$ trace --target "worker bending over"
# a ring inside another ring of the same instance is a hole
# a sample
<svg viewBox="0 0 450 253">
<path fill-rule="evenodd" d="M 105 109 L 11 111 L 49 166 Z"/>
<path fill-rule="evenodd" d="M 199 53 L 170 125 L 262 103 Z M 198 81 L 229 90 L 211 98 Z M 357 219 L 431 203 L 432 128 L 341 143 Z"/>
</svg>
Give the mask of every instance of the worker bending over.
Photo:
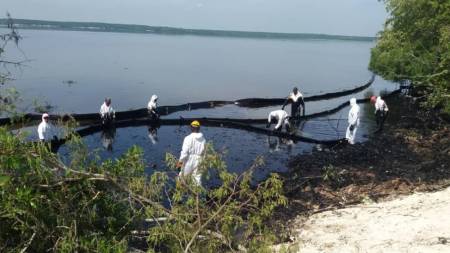
<svg viewBox="0 0 450 253">
<path fill-rule="evenodd" d="M 100 110 L 100 115 L 102 120 L 102 124 L 106 124 L 111 122 L 111 121 L 115 119 L 115 112 L 111 105 L 111 98 L 105 98 L 105 100 L 103 104 L 101 105 Z"/>
<path fill-rule="evenodd" d="M 349 144 L 354 144 L 355 142 L 355 138 L 358 126 L 359 126 L 360 121 L 359 116 L 360 118 L 360 108 L 356 101 L 356 98 L 351 98 L 350 101 L 350 106 L 351 106 L 350 110 L 348 114 L 348 123 L 349 125 L 346 132 L 346 140 L 347 138 Z"/>
<path fill-rule="evenodd" d="M 184 139 L 180 156 L 179 161 L 177 164 L 177 168 L 182 168 L 179 175 L 181 178 L 189 176 L 193 176 L 194 179 L 198 186 L 201 186 L 201 172 L 198 171 L 200 163 L 201 163 L 203 154 L 204 154 L 206 141 L 203 135 L 200 131 L 200 123 L 197 121 L 193 121 L 191 124 L 191 129 L 192 133 L 184 138 Z"/>
<path fill-rule="evenodd" d="M 158 120 L 160 115 L 157 112 L 157 102 L 158 98 L 157 95 L 152 95 L 152 96 L 149 102 L 147 107 L 149 115 L 152 121 L 153 120 Z"/>
<path fill-rule="evenodd" d="M 56 132 L 53 125 L 50 123 L 49 122 L 49 114 L 45 113 L 42 116 L 42 121 L 39 125 L 37 130 L 39 139 L 42 142 L 50 142 L 53 140 L 57 140 Z"/>
<path fill-rule="evenodd" d="M 302 115 L 304 116 L 305 114 L 305 105 L 303 95 L 298 89 L 297 87 L 294 87 L 292 92 L 289 95 L 284 103 L 282 107 L 282 111 L 289 102 L 291 102 L 291 116 L 296 118 Z M 300 114 L 300 105 L 302 110 L 302 114 Z"/>
<path fill-rule="evenodd" d="M 377 130 L 376 132 L 382 131 L 384 123 L 388 115 L 389 110 L 387 105 L 383 99 L 379 96 L 378 97 L 374 96 L 372 96 L 371 99 L 371 103 L 374 104 L 375 108 L 375 114 L 376 118 Z"/>
<path fill-rule="evenodd" d="M 266 126 L 266 128 L 269 128 L 272 122 L 275 121 L 276 121 L 276 125 L 274 129 L 276 131 L 281 131 L 283 126 L 285 127 L 287 132 L 290 130 L 289 116 L 287 112 L 283 110 L 277 110 L 270 112 L 270 113 L 268 117 L 268 122 Z"/>
</svg>

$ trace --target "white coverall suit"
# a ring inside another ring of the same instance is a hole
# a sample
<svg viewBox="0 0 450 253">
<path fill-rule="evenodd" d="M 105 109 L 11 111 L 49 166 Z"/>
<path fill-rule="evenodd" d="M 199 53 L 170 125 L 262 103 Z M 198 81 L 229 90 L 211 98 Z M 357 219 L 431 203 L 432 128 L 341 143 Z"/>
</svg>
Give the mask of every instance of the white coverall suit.
<svg viewBox="0 0 450 253">
<path fill-rule="evenodd" d="M 183 144 L 181 152 L 179 161 L 183 162 L 183 163 L 179 176 L 187 176 L 192 175 L 199 186 L 201 186 L 201 174 L 198 170 L 198 167 L 201 162 L 203 153 L 204 153 L 206 141 L 202 133 L 196 133 L 194 132 L 184 138 Z"/>
<path fill-rule="evenodd" d="M 382 111 L 386 112 L 389 111 L 389 110 L 386 103 L 385 102 L 382 98 L 378 96 L 375 103 L 375 112 L 378 111 Z"/>
<path fill-rule="evenodd" d="M 291 114 L 293 117 L 298 116 L 300 116 L 298 110 L 299 110 L 299 106 L 302 106 L 302 111 L 303 116 L 305 112 L 305 107 L 303 95 L 300 91 L 297 91 L 297 94 L 294 94 L 294 92 L 291 92 L 288 97 L 288 99 L 292 100 L 291 110 Z"/>
<path fill-rule="evenodd" d="M 358 126 L 359 126 L 360 121 L 359 116 L 360 118 L 360 109 L 359 105 L 357 105 L 355 97 L 350 99 L 350 104 L 351 108 L 348 115 L 348 121 L 349 125 L 347 128 L 346 134 L 346 138 L 350 144 L 354 144 L 355 142 L 355 138 Z M 352 130 L 350 129 L 353 128 Z"/>
<path fill-rule="evenodd" d="M 159 116 L 157 112 L 157 99 L 158 99 L 157 95 L 152 95 L 152 96 L 149 102 L 147 107 L 148 111 L 149 114 L 152 120 L 156 120 L 160 117 Z"/>
<path fill-rule="evenodd" d="M 384 123 L 387 117 L 389 110 L 388 106 L 382 98 L 378 96 L 376 99 L 375 106 L 376 123 L 377 123 L 378 130 L 382 130 L 383 128 Z"/>
<path fill-rule="evenodd" d="M 154 113 L 156 113 L 157 103 L 157 99 L 158 99 L 157 95 L 152 95 L 152 96 L 149 102 L 147 107 L 149 112 Z"/>
<path fill-rule="evenodd" d="M 290 127 L 289 121 L 288 118 L 289 116 L 287 112 L 283 110 L 281 110 L 271 111 L 268 117 L 268 123 L 270 124 L 273 118 L 277 120 L 277 123 L 275 127 L 275 130 L 281 130 L 281 127 L 285 125 L 286 129 Z"/>
<path fill-rule="evenodd" d="M 109 107 L 105 102 L 101 105 L 100 110 L 100 114 L 102 119 L 105 119 L 106 117 L 110 117 L 110 119 L 116 118 L 115 117 L 115 112 L 111 105 Z"/>
<path fill-rule="evenodd" d="M 42 117 L 42 121 L 39 125 L 37 130 L 38 132 L 39 139 L 42 141 L 51 141 L 56 134 L 54 127 L 49 123 L 48 123 L 44 120 L 44 116 L 48 116 L 48 114 L 43 114 Z"/>
</svg>

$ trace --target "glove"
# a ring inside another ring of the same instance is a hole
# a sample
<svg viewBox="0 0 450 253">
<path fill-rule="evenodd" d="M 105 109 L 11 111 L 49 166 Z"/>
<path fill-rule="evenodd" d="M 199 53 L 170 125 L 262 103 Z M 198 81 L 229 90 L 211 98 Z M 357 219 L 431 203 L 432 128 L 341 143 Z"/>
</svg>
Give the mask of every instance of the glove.
<svg viewBox="0 0 450 253">
<path fill-rule="evenodd" d="M 266 128 L 269 128 L 270 127 L 270 123 L 267 123 L 266 126 Z"/>
<path fill-rule="evenodd" d="M 284 110 L 285 106 L 282 106 L 282 110 Z"/>
<path fill-rule="evenodd" d="M 353 131 L 355 129 L 355 125 L 350 125 L 350 129 L 349 127 L 350 131 Z"/>
</svg>

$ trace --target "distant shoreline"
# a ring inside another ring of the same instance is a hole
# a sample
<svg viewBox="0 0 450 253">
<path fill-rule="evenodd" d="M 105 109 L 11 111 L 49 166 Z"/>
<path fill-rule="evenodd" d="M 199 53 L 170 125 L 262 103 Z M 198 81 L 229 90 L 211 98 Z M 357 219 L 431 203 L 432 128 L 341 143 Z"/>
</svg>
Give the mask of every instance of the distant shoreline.
<svg viewBox="0 0 450 253">
<path fill-rule="evenodd" d="M 158 34 L 167 35 L 188 35 L 201 36 L 224 37 L 244 38 L 267 39 L 309 40 L 333 40 L 356 41 L 361 41 L 370 42 L 375 41 L 376 37 L 337 35 L 306 33 L 286 33 L 264 32 L 236 31 L 219 30 L 199 29 L 192 29 L 158 26 L 137 25 L 129 24 L 115 24 L 95 22 L 73 22 L 51 21 L 38 20 L 18 19 L 13 19 L 15 27 L 20 29 L 43 30 L 76 31 L 107 32 L 126 33 Z M 8 20 L 6 19 L 0 19 L 0 28 L 6 28 Z"/>
</svg>

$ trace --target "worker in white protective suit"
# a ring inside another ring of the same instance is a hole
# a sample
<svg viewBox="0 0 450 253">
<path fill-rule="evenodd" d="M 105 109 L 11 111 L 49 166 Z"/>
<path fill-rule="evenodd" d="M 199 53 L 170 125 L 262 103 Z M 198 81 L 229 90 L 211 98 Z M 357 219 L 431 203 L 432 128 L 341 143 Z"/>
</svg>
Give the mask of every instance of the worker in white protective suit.
<svg viewBox="0 0 450 253">
<path fill-rule="evenodd" d="M 203 135 L 200 131 L 200 123 L 197 121 L 193 121 L 191 124 L 192 133 L 184 138 L 184 139 L 180 156 L 179 161 L 177 164 L 177 168 L 182 168 L 179 175 L 181 178 L 189 176 L 193 177 L 198 186 L 201 186 L 201 172 L 197 170 L 201 162 L 203 154 L 204 154 L 206 141 Z"/>
<path fill-rule="evenodd" d="M 274 129 L 276 131 L 281 131 L 283 125 L 286 129 L 286 131 L 289 131 L 290 129 L 289 116 L 287 112 L 283 110 L 277 110 L 270 112 L 270 113 L 268 117 L 268 122 L 266 126 L 266 128 L 269 128 L 272 122 L 275 121 L 276 121 L 276 125 Z"/>
<path fill-rule="evenodd" d="M 152 120 L 156 120 L 159 119 L 159 114 L 157 112 L 157 102 L 158 98 L 157 95 L 152 95 L 152 96 L 149 102 L 147 107 L 149 115 Z"/>
<path fill-rule="evenodd" d="M 354 144 L 355 142 L 355 138 L 358 126 L 359 126 L 360 121 L 359 116 L 360 118 L 360 108 L 356 101 L 356 98 L 351 98 L 350 101 L 350 105 L 351 107 L 348 114 L 348 121 L 349 125 L 346 131 L 346 140 L 347 138 L 349 144 Z"/>
<path fill-rule="evenodd" d="M 111 104 L 111 98 L 105 98 L 105 100 L 103 104 L 101 105 L 100 110 L 100 114 L 102 121 L 103 125 L 104 124 L 110 123 L 113 120 L 115 119 L 115 112 Z"/>
<path fill-rule="evenodd" d="M 42 116 L 42 121 L 39 125 L 37 130 L 38 132 L 38 136 L 40 141 L 45 142 L 49 142 L 57 139 L 56 132 L 53 125 L 50 123 L 49 122 L 49 114 L 45 113 Z"/>
<path fill-rule="evenodd" d="M 384 124 L 385 121 L 388 115 L 389 110 L 387 105 L 385 101 L 379 96 L 378 97 L 374 96 L 372 96 L 371 99 L 371 103 L 374 104 L 375 108 L 375 114 L 376 118 L 377 130 L 376 132 L 378 132 L 382 131 Z"/>
<path fill-rule="evenodd" d="M 284 103 L 282 107 L 282 111 L 289 102 L 291 102 L 291 115 L 292 117 L 296 117 L 301 116 L 299 110 L 300 105 L 301 107 L 303 117 L 305 114 L 305 105 L 303 95 L 298 89 L 297 87 L 294 87 L 292 92 L 289 95 Z"/>
</svg>

